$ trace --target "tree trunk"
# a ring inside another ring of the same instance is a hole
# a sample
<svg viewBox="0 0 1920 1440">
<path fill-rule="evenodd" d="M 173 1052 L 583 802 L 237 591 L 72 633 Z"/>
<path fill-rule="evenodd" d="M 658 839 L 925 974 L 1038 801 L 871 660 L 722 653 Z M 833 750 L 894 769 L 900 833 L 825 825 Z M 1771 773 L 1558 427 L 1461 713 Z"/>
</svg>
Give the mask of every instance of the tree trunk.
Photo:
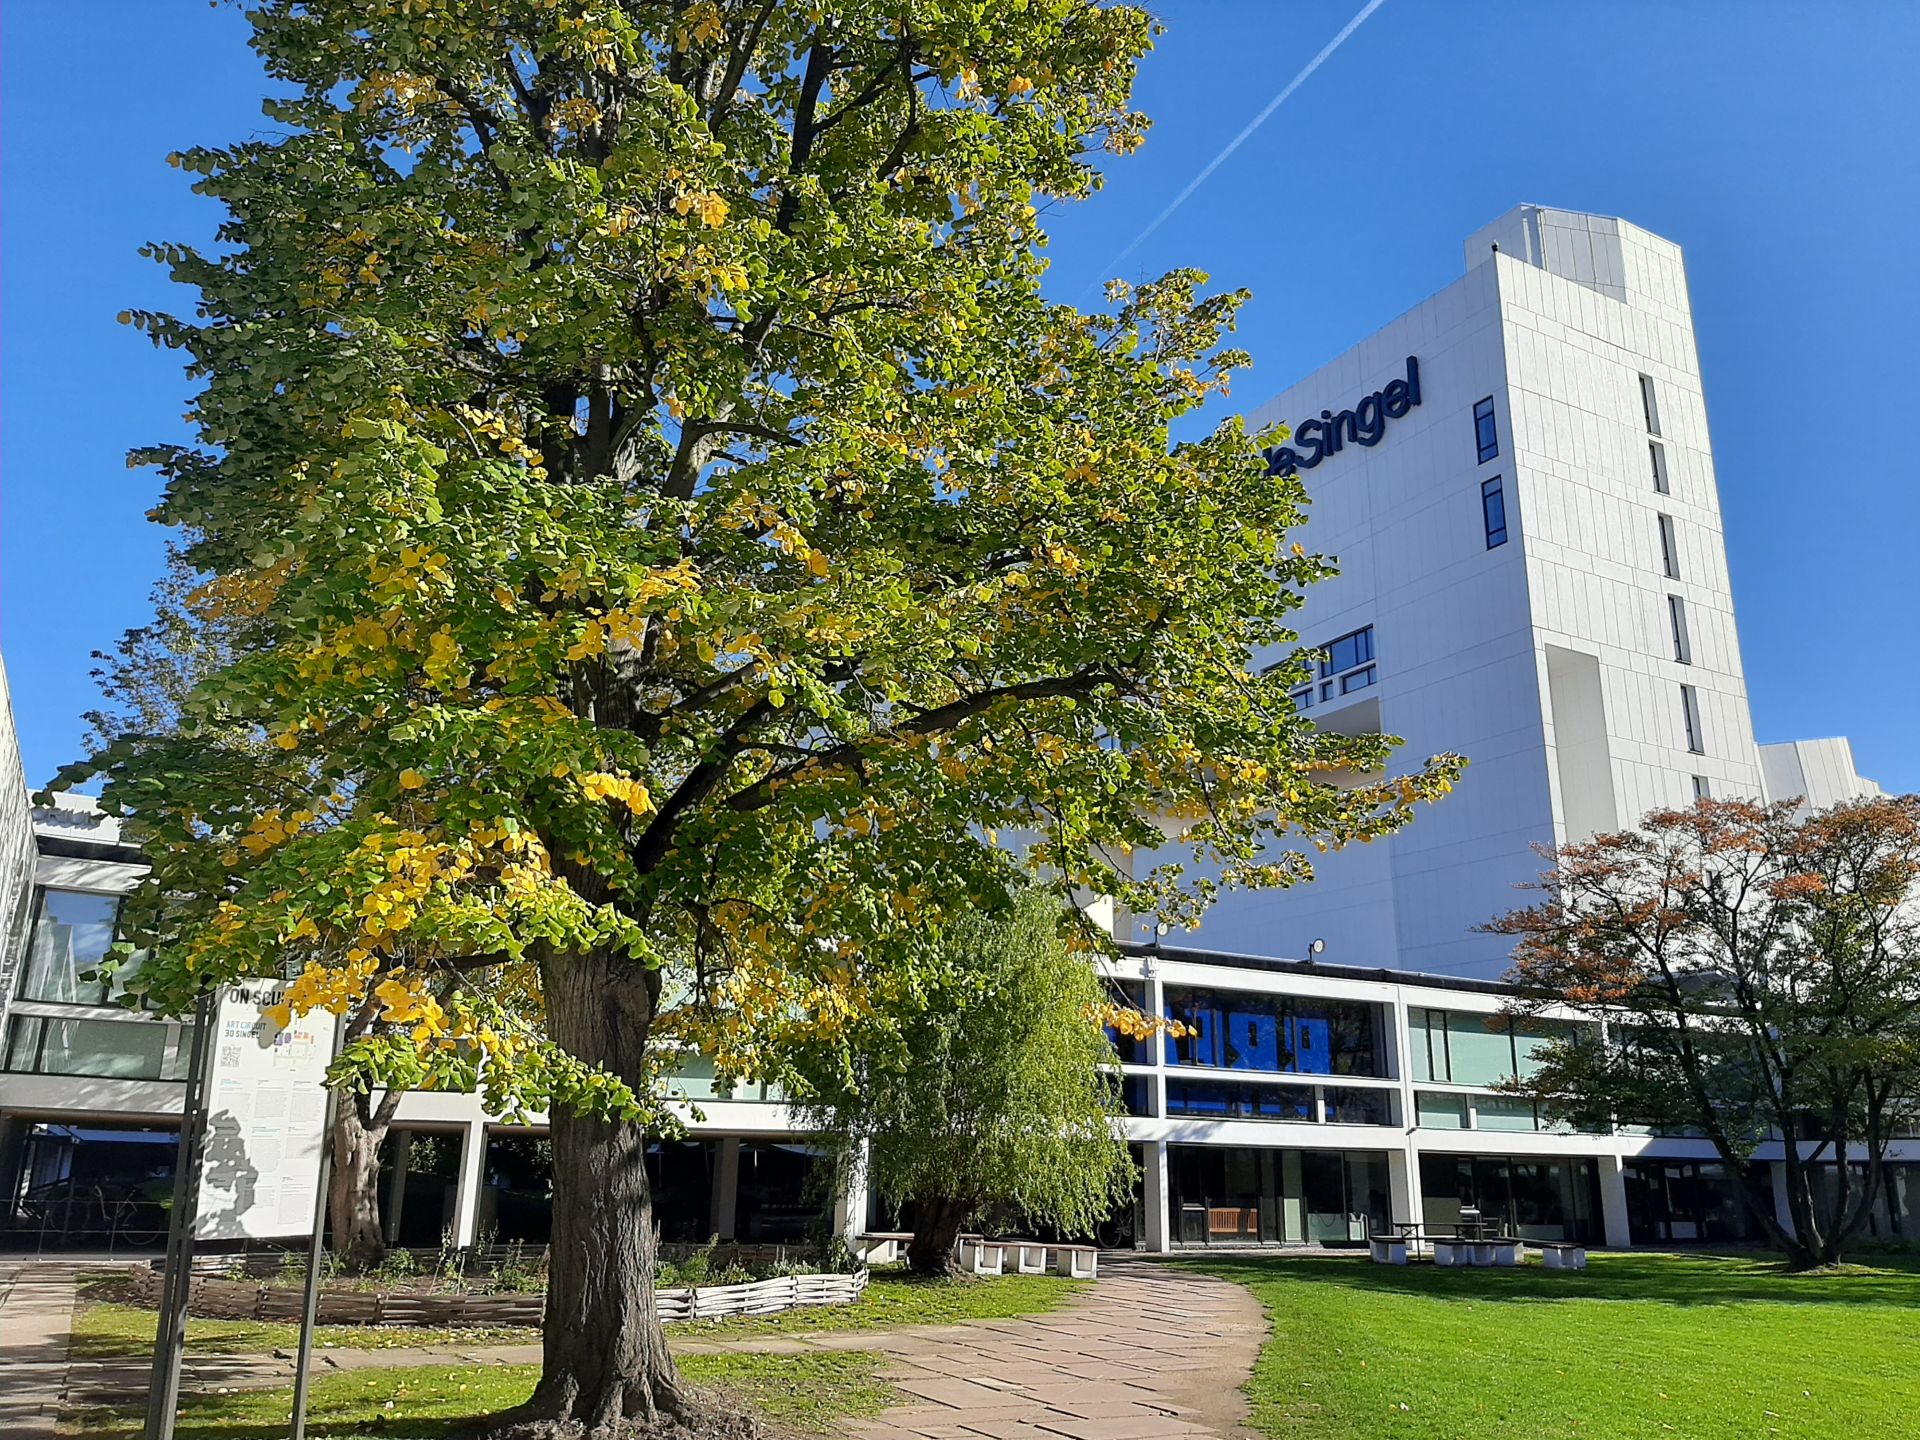
<svg viewBox="0 0 1920 1440">
<path fill-rule="evenodd" d="M 579 1117 L 556 1105 L 550 1115 L 553 1168 L 553 1210 L 541 1379 L 528 1404 L 483 1428 L 483 1434 L 529 1437 L 582 1436 L 602 1440 L 633 1436 L 750 1436 L 757 1432 L 750 1419 L 713 1408 L 683 1388 L 654 1305 L 657 1237 L 645 1164 L 646 1136 L 637 1124 Z M 652 1017 L 651 977 L 621 956 L 548 956 L 541 965 L 547 1022 L 552 1040 L 578 1059 L 602 1066 L 640 1090 L 643 1086 Z"/>
<path fill-rule="evenodd" d="M 959 1269 L 955 1251 L 956 1242 L 964 1226 L 971 1217 L 974 1206 L 969 1202 L 951 1195 L 915 1196 L 914 1203 L 914 1234 L 907 1251 L 907 1263 L 910 1271 L 921 1276 L 938 1276 L 956 1273 Z"/>
<path fill-rule="evenodd" d="M 379 1152 L 388 1129 L 384 1120 L 372 1124 L 365 1108 L 366 1096 L 359 1094 L 344 1095 L 337 1109 L 332 1139 L 332 1171 L 329 1188 L 329 1206 L 332 1251 L 347 1273 L 359 1274 L 376 1267 L 385 1257 L 386 1249 L 378 1200 Z"/>
</svg>

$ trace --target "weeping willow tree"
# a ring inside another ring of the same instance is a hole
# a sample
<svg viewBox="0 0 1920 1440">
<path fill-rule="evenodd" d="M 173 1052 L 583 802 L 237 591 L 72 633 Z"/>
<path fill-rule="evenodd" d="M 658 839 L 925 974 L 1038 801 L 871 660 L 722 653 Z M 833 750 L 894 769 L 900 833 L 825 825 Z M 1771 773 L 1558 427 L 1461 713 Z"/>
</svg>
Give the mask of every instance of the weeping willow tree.
<svg viewBox="0 0 1920 1440">
<path fill-rule="evenodd" d="M 864 1160 L 867 1181 L 887 1205 L 910 1208 L 915 1221 L 908 1266 L 919 1274 L 939 1274 L 952 1268 L 956 1237 L 969 1226 L 1003 1213 L 1071 1234 L 1086 1234 L 1131 1197 L 1136 1169 L 1121 1133 L 1115 1050 L 1104 1029 L 1116 1009 L 1092 964 L 1086 939 L 1058 898 L 1038 888 L 1026 891 L 1004 915 L 965 915 L 925 942 L 919 965 L 929 981 L 910 1004 L 893 1007 L 831 1048 L 796 1045 L 804 1122 L 837 1140 L 850 1165 Z"/>
</svg>

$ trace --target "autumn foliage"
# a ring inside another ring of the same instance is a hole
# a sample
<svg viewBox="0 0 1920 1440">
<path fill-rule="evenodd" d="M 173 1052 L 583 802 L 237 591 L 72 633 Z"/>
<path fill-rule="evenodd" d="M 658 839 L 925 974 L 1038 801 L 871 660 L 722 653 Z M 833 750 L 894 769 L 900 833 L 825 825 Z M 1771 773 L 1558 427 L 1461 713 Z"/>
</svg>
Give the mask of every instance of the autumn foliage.
<svg viewBox="0 0 1920 1440">
<path fill-rule="evenodd" d="M 1592 1129 L 1622 1123 L 1705 1134 L 1743 1185 L 1749 1211 L 1774 1242 L 1801 1265 L 1830 1264 L 1861 1231 L 1880 1186 L 1887 1142 L 1920 1114 L 1920 797 L 1859 799 L 1801 818 L 1798 804 L 1702 800 L 1691 809 L 1655 812 L 1638 829 L 1560 848 L 1540 885 L 1547 898 L 1488 927 L 1514 938 L 1512 979 L 1524 990 L 1523 1013 L 1570 1006 L 1605 1023 L 1604 1037 L 1590 1027 L 1547 1049 L 1541 1069 L 1526 1085 L 1552 1113 Z M 1747 1166 L 1759 1147 L 1777 1144 L 1792 1224 L 1778 1224 L 1771 1191 Z"/>
<path fill-rule="evenodd" d="M 377 1008 L 381 1025 L 342 1059 L 343 1079 L 478 1087 L 499 1113 L 552 1115 L 557 1197 L 545 1377 L 521 1423 L 611 1433 L 691 1416 L 653 1316 L 645 1138 L 674 1124 L 661 1079 L 690 1047 L 737 1074 L 775 1069 L 796 1017 L 826 1035 L 915 993 L 920 950 L 896 942 L 1006 901 L 1032 875 L 1181 922 L 1224 885 L 1295 884 L 1314 849 L 1387 834 L 1452 782 L 1452 758 L 1390 770 L 1391 739 L 1316 732 L 1287 699 L 1310 665 L 1287 621 L 1326 564 L 1288 541 L 1306 499 L 1235 420 L 1174 444 L 1170 428 L 1223 388 L 1245 357 L 1225 345 L 1243 297 L 1181 270 L 1086 313 L 1045 300 L 1043 207 L 1084 196 L 1145 131 L 1129 91 L 1155 26 L 1141 9 L 1064 0 L 982 5 L 596 0 L 261 0 L 247 11 L 275 86 L 270 133 L 176 159 L 227 215 L 218 254 L 162 243 L 151 252 L 196 294 L 190 314 L 127 317 L 199 377 L 195 445 L 143 451 L 167 482 L 157 516 L 190 532 L 203 615 L 245 617 L 241 650 L 196 689 L 175 732 L 120 735 L 95 761 L 109 805 L 132 813 L 155 870 L 131 917 L 155 952 L 152 999 L 178 1009 L 205 983 L 296 968 L 292 1007 Z M 199 744 L 198 724 L 265 740 L 241 754 Z M 1275 645 L 1293 658 L 1256 676 L 1247 657 Z M 1186 825 L 1171 852 L 1157 818 Z"/>
</svg>

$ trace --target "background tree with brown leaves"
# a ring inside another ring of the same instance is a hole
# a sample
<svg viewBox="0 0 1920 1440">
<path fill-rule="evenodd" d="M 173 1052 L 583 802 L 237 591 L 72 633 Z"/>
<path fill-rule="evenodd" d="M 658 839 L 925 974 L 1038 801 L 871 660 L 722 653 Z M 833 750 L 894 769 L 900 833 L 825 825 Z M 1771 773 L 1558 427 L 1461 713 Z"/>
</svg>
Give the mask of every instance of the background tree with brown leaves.
<svg viewBox="0 0 1920 1440">
<path fill-rule="evenodd" d="M 1539 885 L 1547 898 L 1486 927 L 1516 939 L 1511 977 L 1524 990 L 1516 1015 L 1569 1005 L 1604 1021 L 1604 1038 L 1588 1032 L 1545 1048 L 1538 1074 L 1518 1084 L 1554 1115 L 1591 1130 L 1626 1124 L 1697 1131 L 1712 1140 L 1760 1227 L 1798 1269 L 1836 1263 L 1862 1230 L 1879 1187 L 1887 1144 L 1920 1110 L 1920 796 L 1851 801 L 1800 819 L 1796 800 L 1769 804 L 1703 800 L 1691 809 L 1654 812 L 1639 829 L 1562 847 Z M 1790 1226 L 1777 1219 L 1771 1187 L 1752 1173 L 1748 1160 L 1767 1142 L 1780 1141 Z"/>
</svg>

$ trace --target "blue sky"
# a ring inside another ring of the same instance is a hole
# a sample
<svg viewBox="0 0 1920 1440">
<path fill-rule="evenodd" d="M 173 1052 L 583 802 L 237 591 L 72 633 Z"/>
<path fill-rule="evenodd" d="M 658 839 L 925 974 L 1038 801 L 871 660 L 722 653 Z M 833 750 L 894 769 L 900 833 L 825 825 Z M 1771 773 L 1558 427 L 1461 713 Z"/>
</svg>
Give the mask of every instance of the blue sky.
<svg viewBox="0 0 1920 1440">
<path fill-rule="evenodd" d="M 1257 359 L 1235 399 L 1252 406 L 1457 277 L 1465 235 L 1523 200 L 1620 215 L 1681 243 L 1687 253 L 1747 676 L 1761 740 L 1850 734 L 1861 770 L 1895 789 L 1920 789 L 1913 720 L 1920 703 L 1920 509 L 1913 339 L 1920 331 L 1920 172 L 1911 147 L 1920 130 L 1920 5 L 1627 0 L 1388 0 L 1123 267 L 1128 279 L 1190 264 L 1256 292 L 1239 338 Z M 121 308 L 187 306 L 134 250 L 147 239 L 204 240 L 218 218 L 163 161 L 168 150 L 259 130 L 260 75 L 232 8 L 127 0 L 79 5 L 29 0 L 0 11 L 0 627 L 30 779 L 39 782 L 76 753 L 93 692 L 88 655 L 143 618 L 164 537 L 142 518 L 156 484 L 122 463 L 129 446 L 182 437 L 186 384 L 177 362 L 113 322 Z M 1156 8 L 1169 27 L 1138 88 L 1156 129 L 1095 200 L 1052 215 L 1053 293 L 1083 300 L 1108 263 L 1355 13 L 1361 0 L 1167 1 Z M 86 84 L 76 93 L 72 51 L 77 22 L 87 35 Z"/>
</svg>

